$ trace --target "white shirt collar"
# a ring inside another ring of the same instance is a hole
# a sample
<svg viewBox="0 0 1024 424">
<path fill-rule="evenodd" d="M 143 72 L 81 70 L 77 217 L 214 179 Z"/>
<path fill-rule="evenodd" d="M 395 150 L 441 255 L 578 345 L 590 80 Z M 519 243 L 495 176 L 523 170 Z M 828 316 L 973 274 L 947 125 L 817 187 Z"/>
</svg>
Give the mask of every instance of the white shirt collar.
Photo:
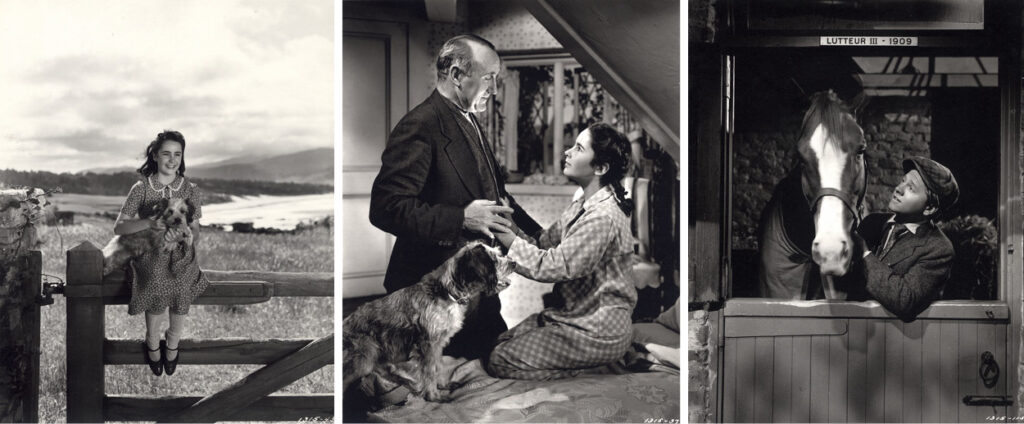
<svg viewBox="0 0 1024 424">
<path fill-rule="evenodd" d="M 919 227 L 926 221 L 920 221 L 922 222 L 912 223 L 903 223 L 903 224 L 911 233 L 916 234 Z M 895 223 L 895 215 L 888 220 L 889 223 Z"/>
</svg>

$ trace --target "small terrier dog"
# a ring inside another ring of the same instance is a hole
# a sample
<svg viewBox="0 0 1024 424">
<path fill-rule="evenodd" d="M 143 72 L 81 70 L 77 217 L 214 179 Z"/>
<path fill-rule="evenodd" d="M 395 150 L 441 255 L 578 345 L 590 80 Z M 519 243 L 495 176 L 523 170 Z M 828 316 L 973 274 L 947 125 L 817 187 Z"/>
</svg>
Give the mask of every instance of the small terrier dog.
<svg viewBox="0 0 1024 424">
<path fill-rule="evenodd" d="M 455 255 L 415 284 L 363 305 L 343 320 L 343 373 L 345 390 L 351 383 L 362 379 L 362 390 L 367 393 L 374 391 L 371 379 L 362 378 L 375 373 L 378 378 L 405 385 L 413 393 L 431 401 L 441 400 L 438 390 L 438 375 L 443 349 L 453 335 L 461 329 L 468 302 L 474 296 L 495 294 L 509 286 L 509 275 L 516 265 L 497 249 L 478 242 L 472 242 L 459 250 Z"/>
<path fill-rule="evenodd" d="M 157 220 L 160 225 L 157 229 L 149 228 L 135 233 L 118 236 L 116 234 L 102 250 L 104 258 L 104 266 L 103 275 L 108 275 L 124 267 L 130 259 L 140 256 L 145 253 L 157 249 L 162 249 L 166 251 L 174 250 L 181 243 L 192 244 L 192 232 L 189 226 L 193 221 L 195 207 L 188 199 L 172 198 L 162 199 L 148 207 L 140 208 L 139 217 L 144 219 Z"/>
</svg>

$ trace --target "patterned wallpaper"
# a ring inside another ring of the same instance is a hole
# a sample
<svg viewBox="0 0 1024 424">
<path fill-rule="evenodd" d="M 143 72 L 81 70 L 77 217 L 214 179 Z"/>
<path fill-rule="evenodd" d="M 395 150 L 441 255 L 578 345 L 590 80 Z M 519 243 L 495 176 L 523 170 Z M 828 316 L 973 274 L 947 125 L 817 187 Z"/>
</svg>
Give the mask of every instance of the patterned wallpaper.
<svg viewBox="0 0 1024 424">
<path fill-rule="evenodd" d="M 474 0 L 469 4 L 469 30 L 474 33 L 492 42 L 499 51 L 508 50 L 555 49 L 563 47 L 524 7 L 514 2 Z"/>
<path fill-rule="evenodd" d="M 463 23 L 437 23 L 431 22 L 427 24 L 429 29 L 429 37 L 427 43 L 429 57 L 431 58 L 427 65 L 427 71 L 428 75 L 436 75 L 436 66 L 435 62 L 438 52 L 445 41 L 452 37 L 468 32 L 467 26 Z M 428 92 L 433 91 L 436 85 L 436 78 L 428 78 Z"/>
</svg>

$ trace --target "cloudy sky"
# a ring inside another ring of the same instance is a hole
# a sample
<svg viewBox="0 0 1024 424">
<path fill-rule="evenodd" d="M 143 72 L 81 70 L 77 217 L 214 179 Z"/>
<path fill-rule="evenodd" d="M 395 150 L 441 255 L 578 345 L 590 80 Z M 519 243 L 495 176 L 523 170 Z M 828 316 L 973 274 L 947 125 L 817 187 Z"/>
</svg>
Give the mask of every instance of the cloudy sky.
<svg viewBox="0 0 1024 424">
<path fill-rule="evenodd" d="M 333 145 L 333 6 L 331 0 L 299 1 L 275 0 L 192 0 L 154 1 L 90 0 L 32 1 L 0 0 L 0 168 L 70 172 L 113 166 L 140 166 L 145 145 L 164 129 L 178 129 L 186 138 L 188 164 L 198 164 L 252 154 L 279 154 Z"/>
</svg>

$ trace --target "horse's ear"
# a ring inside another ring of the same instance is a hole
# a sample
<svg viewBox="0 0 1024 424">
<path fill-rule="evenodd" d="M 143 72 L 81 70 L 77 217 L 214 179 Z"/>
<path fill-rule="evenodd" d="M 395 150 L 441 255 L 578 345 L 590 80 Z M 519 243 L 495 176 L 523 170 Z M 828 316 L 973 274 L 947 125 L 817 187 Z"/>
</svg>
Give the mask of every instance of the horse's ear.
<svg viewBox="0 0 1024 424">
<path fill-rule="evenodd" d="M 849 108 L 852 115 L 854 116 L 855 120 L 859 120 L 861 112 L 865 110 L 871 99 L 864 91 L 860 91 L 853 99 L 851 99 Z"/>
</svg>

